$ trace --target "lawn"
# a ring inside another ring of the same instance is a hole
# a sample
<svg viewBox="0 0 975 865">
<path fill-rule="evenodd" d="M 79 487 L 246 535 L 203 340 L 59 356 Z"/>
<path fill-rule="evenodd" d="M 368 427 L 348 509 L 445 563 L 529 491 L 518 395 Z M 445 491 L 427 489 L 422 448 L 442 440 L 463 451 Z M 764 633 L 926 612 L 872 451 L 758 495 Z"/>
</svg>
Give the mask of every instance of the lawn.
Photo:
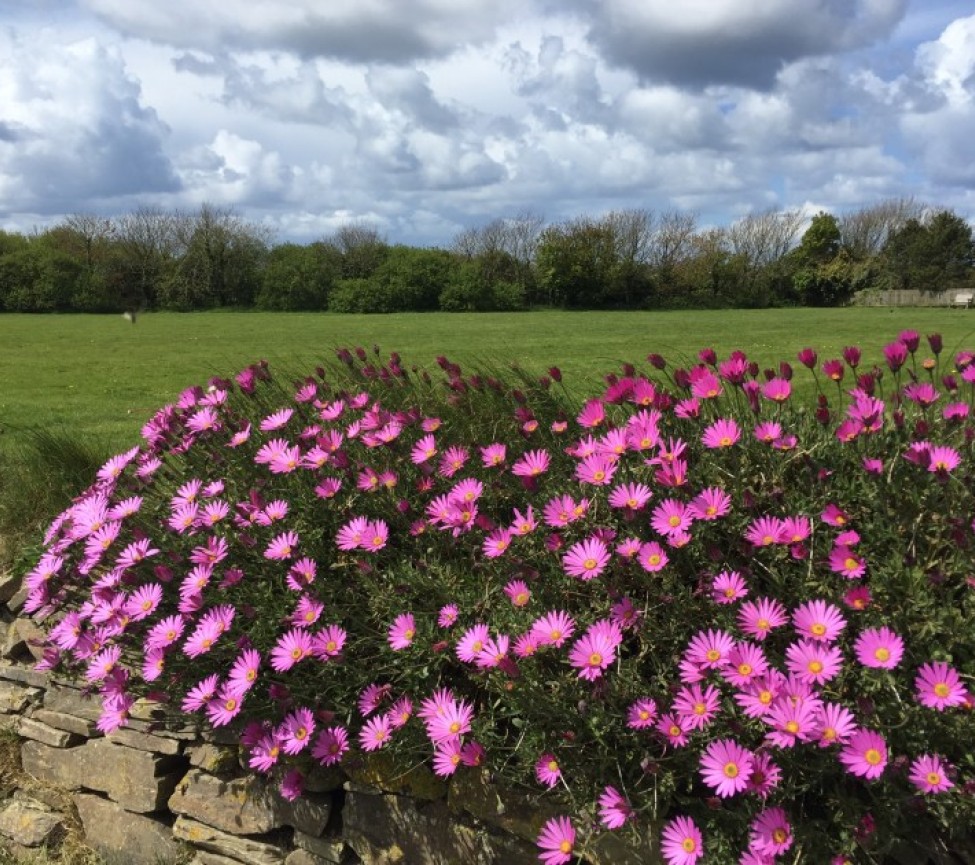
<svg viewBox="0 0 975 865">
<path fill-rule="evenodd" d="M 650 351 L 672 360 L 693 355 L 702 346 L 712 346 L 721 354 L 738 347 L 763 364 L 794 358 L 800 348 L 811 345 L 822 357 L 835 356 L 844 345 L 858 344 L 871 354 L 906 328 L 943 333 L 946 351 L 975 344 L 975 317 L 962 310 L 852 308 L 665 312 L 540 312 L 508 314 L 401 314 L 381 316 L 243 313 L 148 314 L 132 326 L 119 316 L 44 316 L 0 315 L 0 449 L 29 427 L 74 431 L 100 448 L 122 449 L 134 441 L 142 424 L 158 406 L 174 399 L 182 387 L 203 382 L 211 375 L 228 375 L 260 357 L 299 372 L 309 370 L 336 347 L 361 345 L 399 351 L 407 365 L 433 366 L 436 355 L 444 354 L 458 362 L 512 362 L 541 371 L 556 363 L 583 394 L 593 383 L 593 377 L 622 361 L 641 362 Z"/>
</svg>

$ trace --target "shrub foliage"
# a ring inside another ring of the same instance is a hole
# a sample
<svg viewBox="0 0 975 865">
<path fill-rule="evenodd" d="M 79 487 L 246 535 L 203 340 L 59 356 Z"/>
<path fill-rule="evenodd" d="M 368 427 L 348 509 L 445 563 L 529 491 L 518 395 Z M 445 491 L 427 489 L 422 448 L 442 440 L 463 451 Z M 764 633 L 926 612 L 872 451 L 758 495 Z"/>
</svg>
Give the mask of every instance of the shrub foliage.
<svg viewBox="0 0 975 865">
<path fill-rule="evenodd" d="M 83 676 L 102 699 L 104 731 L 123 725 L 136 698 L 155 700 L 178 716 L 236 730 L 250 767 L 279 777 L 285 795 L 299 797 L 307 771 L 383 748 L 405 768 L 426 761 L 444 778 L 479 765 L 565 809 L 539 833 L 540 858 L 551 865 L 568 862 L 597 831 L 652 832 L 669 862 L 770 862 L 787 851 L 814 861 L 870 861 L 905 839 L 942 843 L 975 821 L 973 493 L 973 354 L 944 355 L 938 336 L 904 332 L 869 365 L 854 346 L 833 360 L 805 350 L 798 359 L 820 386 L 815 405 L 793 404 L 790 364 L 762 371 L 740 351 L 721 359 L 708 349 L 680 368 L 655 355 L 606 376 L 605 390 L 588 400 L 572 400 L 556 367 L 539 379 L 515 370 L 469 373 L 442 357 L 435 377 L 357 348 L 299 381 L 273 374 L 264 362 L 187 392 L 145 424 L 142 444 L 104 464 L 92 486 L 50 526 L 42 559 L 30 573 L 28 609 L 46 621 L 50 645 L 43 665 Z"/>
</svg>

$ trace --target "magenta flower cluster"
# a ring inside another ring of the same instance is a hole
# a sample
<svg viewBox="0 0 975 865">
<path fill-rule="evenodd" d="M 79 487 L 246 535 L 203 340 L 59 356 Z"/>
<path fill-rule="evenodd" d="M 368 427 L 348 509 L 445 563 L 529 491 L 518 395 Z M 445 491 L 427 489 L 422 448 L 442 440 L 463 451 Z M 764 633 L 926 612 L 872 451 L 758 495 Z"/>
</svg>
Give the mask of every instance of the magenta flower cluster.
<svg viewBox="0 0 975 865">
<path fill-rule="evenodd" d="M 209 725 L 235 729 L 251 769 L 278 777 L 284 796 L 299 797 L 306 773 L 386 749 L 409 760 L 420 754 L 440 778 L 488 766 L 572 805 L 572 812 L 544 823 L 537 840 L 546 865 L 567 864 L 594 831 L 640 831 L 648 819 L 666 821 L 655 842 L 670 865 L 693 865 L 711 849 L 736 849 L 742 863 L 772 863 L 801 839 L 831 855 L 852 856 L 842 837 L 869 849 L 881 835 L 859 825 L 907 826 L 926 813 L 936 833 L 952 828 L 934 798 L 975 815 L 975 763 L 966 749 L 975 738 L 972 465 L 975 358 L 966 352 L 921 359 L 917 334 L 906 331 L 884 351 L 885 365 L 865 369 L 857 348 L 821 364 L 811 348 L 798 354 L 820 390 L 813 406 L 795 405 L 790 364 L 763 372 L 740 351 L 723 360 L 707 349 L 692 367 L 671 369 L 655 354 L 643 373 L 628 365 L 579 409 L 551 390 L 554 375 L 533 386 L 465 373 L 444 358 L 442 387 L 403 368 L 397 356 L 382 364 L 342 350 L 338 364 L 286 388 L 262 364 L 186 392 L 145 424 L 142 444 L 106 463 L 93 485 L 49 527 L 43 556 L 27 577 L 28 607 L 47 626 L 48 650 L 41 667 L 74 670 L 102 700 L 101 731 L 122 727 L 140 696 Z M 802 797 L 833 795 L 862 789 L 836 818 L 859 820 L 857 833 L 802 824 Z M 737 829 L 711 815 L 739 814 Z"/>
</svg>

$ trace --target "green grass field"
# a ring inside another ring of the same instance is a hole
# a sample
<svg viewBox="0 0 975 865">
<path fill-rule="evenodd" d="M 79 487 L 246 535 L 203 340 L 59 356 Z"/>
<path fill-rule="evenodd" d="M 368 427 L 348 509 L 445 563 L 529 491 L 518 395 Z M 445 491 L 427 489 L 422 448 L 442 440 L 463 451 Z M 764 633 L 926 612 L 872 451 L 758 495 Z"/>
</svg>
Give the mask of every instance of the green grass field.
<svg viewBox="0 0 975 865">
<path fill-rule="evenodd" d="M 708 344 L 722 354 L 739 347 L 763 364 L 794 358 L 800 348 L 811 345 L 823 357 L 837 354 L 844 345 L 857 344 L 872 354 L 904 328 L 944 334 L 946 351 L 975 344 L 975 316 L 958 309 L 825 309 L 662 312 L 542 312 L 507 314 L 402 314 L 382 316 L 243 313 L 151 314 L 142 316 L 134 326 L 117 316 L 40 316 L 0 315 L 0 448 L 30 427 L 73 432 L 100 447 L 120 449 L 133 443 L 143 422 L 159 406 L 171 400 L 186 386 L 204 382 L 210 375 L 228 375 L 260 357 L 292 371 L 305 372 L 340 346 L 379 345 L 384 351 L 399 350 L 407 364 L 434 367 L 434 358 L 441 353 L 460 363 L 514 363 L 540 370 L 557 363 L 580 394 L 621 361 L 641 362 L 650 351 L 672 359 L 691 356 Z"/>
</svg>

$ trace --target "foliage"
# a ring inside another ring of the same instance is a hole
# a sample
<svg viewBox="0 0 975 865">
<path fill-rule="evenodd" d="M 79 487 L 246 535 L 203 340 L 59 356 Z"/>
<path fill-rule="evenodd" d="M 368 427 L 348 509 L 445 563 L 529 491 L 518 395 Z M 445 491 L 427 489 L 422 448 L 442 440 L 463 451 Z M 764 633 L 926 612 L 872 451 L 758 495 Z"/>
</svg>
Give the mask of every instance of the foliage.
<svg viewBox="0 0 975 865">
<path fill-rule="evenodd" d="M 322 310 L 327 308 L 329 290 L 340 272 L 341 262 L 334 249 L 323 244 L 313 244 L 306 246 L 295 244 L 282 244 L 271 249 L 263 275 L 261 288 L 257 296 L 255 305 L 259 309 L 274 311 L 303 311 Z"/>
<path fill-rule="evenodd" d="M 746 846 L 762 862 L 761 822 L 782 818 L 780 844 L 817 863 L 837 854 L 871 862 L 899 841 L 950 837 L 975 819 L 973 588 L 973 353 L 945 356 L 936 334 L 924 359 L 917 332 L 904 331 L 872 366 L 855 347 L 821 363 L 810 348 L 798 355 L 821 389 L 814 408 L 793 401 L 790 365 L 766 372 L 738 351 L 722 359 L 710 348 L 682 369 L 653 354 L 641 371 L 627 364 L 580 411 L 562 390 L 562 374 L 468 373 L 443 357 L 438 378 L 358 349 L 302 379 L 277 378 L 264 363 L 184 393 L 143 427 L 143 444 L 105 463 L 85 495 L 51 524 L 45 554 L 28 576 L 28 609 L 48 615 L 47 666 L 74 672 L 102 695 L 104 731 L 124 724 L 132 701 L 145 695 L 180 715 L 237 731 L 250 767 L 279 777 L 285 796 L 300 796 L 304 772 L 358 751 L 386 750 L 405 768 L 425 759 L 444 777 L 484 764 L 500 777 L 562 803 L 582 839 L 606 826 L 630 833 L 668 818 L 665 839 L 695 823 L 713 861 L 734 861 Z M 553 862 L 569 862 L 576 829 L 548 824 L 539 839 Z"/>
<path fill-rule="evenodd" d="M 889 285 L 893 288 L 939 291 L 964 282 L 970 278 L 975 257 L 975 243 L 970 225 L 957 215 L 949 211 L 939 211 L 925 220 L 911 219 L 899 230 L 891 235 L 883 250 L 883 260 Z"/>
</svg>

